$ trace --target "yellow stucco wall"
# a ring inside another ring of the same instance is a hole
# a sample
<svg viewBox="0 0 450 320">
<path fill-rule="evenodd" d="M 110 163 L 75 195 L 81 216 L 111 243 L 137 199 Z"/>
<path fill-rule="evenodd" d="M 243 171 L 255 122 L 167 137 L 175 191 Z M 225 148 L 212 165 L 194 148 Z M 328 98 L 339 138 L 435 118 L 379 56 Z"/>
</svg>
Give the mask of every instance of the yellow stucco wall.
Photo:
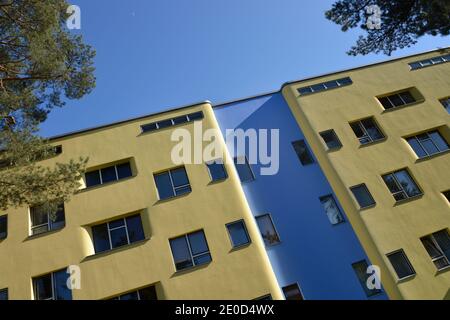
<svg viewBox="0 0 450 320">
<path fill-rule="evenodd" d="M 65 137 L 52 141 L 56 145 L 61 144 L 64 150 L 62 154 L 43 163 L 50 166 L 58 161 L 63 162 L 82 156 L 89 156 L 89 168 L 131 157 L 135 176 L 121 181 L 80 191 L 71 201 L 65 204 L 66 227 L 59 231 L 29 239 L 30 220 L 28 208 L 8 209 L 8 238 L 0 243 L 0 288 L 8 287 L 10 299 L 33 299 L 31 278 L 73 265 L 81 267 L 81 290 L 73 290 L 73 299 L 102 299 L 145 286 L 156 283 L 159 297 L 163 299 L 250 299 L 269 294 L 275 299 L 284 299 L 271 267 L 256 224 L 245 199 L 240 183 L 231 160 L 226 163 L 229 178 L 223 182 L 211 184 L 206 165 L 185 165 L 192 189 L 190 194 L 166 201 L 159 202 L 152 173 L 175 167 L 169 154 L 175 142 L 170 142 L 171 128 L 140 135 L 140 125 L 202 110 L 206 116 L 202 122 L 204 128 L 218 128 L 211 106 L 207 103 L 95 130 Z M 89 226 L 128 214 L 134 212 L 140 212 L 148 240 L 91 257 L 94 253 Z M 176 273 L 168 239 L 204 228 L 213 261 L 208 265 Z M 248 247 L 233 252 L 225 224 L 240 219 L 245 220 L 252 242 Z M 178 126 L 193 131 L 193 123 Z"/>
<path fill-rule="evenodd" d="M 439 51 L 425 54 L 288 84 L 283 87 L 282 91 L 293 113 L 318 159 L 320 164 L 344 208 L 363 246 L 372 262 L 381 267 L 383 285 L 391 299 L 443 299 L 450 288 L 450 270 L 438 273 L 420 240 L 422 236 L 450 227 L 450 205 L 441 193 L 450 188 L 450 153 L 446 153 L 421 161 L 402 137 L 430 129 L 440 127 L 444 136 L 450 142 L 449 125 L 450 116 L 438 100 L 450 96 L 450 63 L 444 63 L 411 72 L 407 63 L 440 55 Z M 397 205 L 380 175 L 402 168 L 408 169 L 424 193 L 422 197 Z M 370 116 L 374 117 L 386 136 L 386 140 L 362 147 L 348 123 Z M 376 96 L 412 87 L 418 88 L 425 100 L 403 108 L 384 111 Z M 403 248 L 416 272 L 415 276 L 400 283 L 385 254 Z M 353 85 L 302 96 L 298 93 L 297 88 L 350 76 L 353 81 Z M 365 183 L 376 201 L 376 207 L 360 210 L 348 187 Z M 328 151 L 318 133 L 333 128 L 344 147 L 334 151 Z"/>
</svg>

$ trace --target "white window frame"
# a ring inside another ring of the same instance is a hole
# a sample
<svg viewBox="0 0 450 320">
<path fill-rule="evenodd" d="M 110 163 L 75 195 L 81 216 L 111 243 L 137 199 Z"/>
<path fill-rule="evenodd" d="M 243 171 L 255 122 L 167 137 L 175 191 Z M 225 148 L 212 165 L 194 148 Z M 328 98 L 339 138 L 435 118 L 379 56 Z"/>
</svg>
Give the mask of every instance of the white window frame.
<svg viewBox="0 0 450 320">
<path fill-rule="evenodd" d="M 212 258 L 208 242 L 207 243 L 206 235 L 203 229 L 201 230 L 200 230 L 188 233 L 181 236 L 170 239 L 169 238 L 169 243 L 170 245 L 170 241 L 182 238 L 184 237 L 185 240 L 187 244 L 190 258 L 191 258 L 192 266 L 178 270 L 176 266 L 175 256 L 174 258 L 173 254 L 173 251 L 171 247 L 172 256 L 174 263 L 176 271 L 180 272 L 184 270 L 186 270 L 197 266 L 199 265 L 195 263 L 195 258 L 207 255 L 207 254 Z M 192 251 L 191 245 L 189 239 L 189 235 L 191 235 L 199 233 L 200 232 L 203 234 L 207 248 L 208 250 L 202 253 L 194 255 Z M 202 265 L 204 264 L 199 264 Z"/>
<path fill-rule="evenodd" d="M 38 207 L 30 207 L 29 211 L 30 215 L 30 230 L 31 236 L 36 235 L 42 234 L 55 230 L 60 230 L 58 229 L 54 229 L 52 228 L 53 224 L 53 222 L 51 218 L 50 219 L 50 214 L 47 210 L 45 213 L 47 217 L 47 223 L 45 223 L 38 225 L 33 226 L 33 217 L 32 219 L 33 211 Z M 42 232 L 36 233 L 32 232 L 36 229 L 43 227 L 43 226 L 47 226 L 47 230 Z M 64 204 L 62 204 L 64 213 L 64 224 L 65 222 L 65 209 Z"/>
<path fill-rule="evenodd" d="M 435 146 L 438 151 L 438 152 L 431 154 L 430 154 L 424 146 L 421 141 L 418 137 L 418 135 L 410 136 L 406 138 L 408 143 L 408 140 L 414 138 L 422 149 L 426 154 L 427 155 L 423 157 L 419 157 L 413 148 L 410 146 L 419 158 L 424 158 L 428 157 L 444 152 L 448 151 L 450 149 L 445 150 L 441 150 L 437 144 L 434 141 L 430 135 L 430 133 L 437 132 L 444 141 L 446 142 L 445 138 L 444 138 L 438 130 L 431 130 L 433 131 L 428 131 L 421 134 L 427 134 L 427 139 L 424 140 L 427 141 L 431 141 L 431 143 Z"/>
<path fill-rule="evenodd" d="M 33 288 L 34 300 L 37 300 L 36 291 L 35 282 L 36 279 L 44 277 L 50 275 L 52 292 L 52 297 L 50 298 L 40 300 L 42 299 L 40 299 L 37 301 L 43 301 L 56 300 L 55 289 L 55 281 L 54 279 L 55 273 L 61 271 L 65 269 L 61 269 L 61 270 L 54 271 L 43 275 L 39 276 L 33 278 Z"/>
<path fill-rule="evenodd" d="M 435 240 L 434 234 L 435 233 L 431 234 L 422 238 L 429 238 L 433 243 L 436 249 L 440 252 L 440 256 L 439 256 L 435 258 L 431 258 L 431 255 L 430 257 L 434 265 L 437 269 L 439 271 L 450 268 L 450 261 L 444 253 L 444 252 L 437 241 Z M 438 268 L 435 263 L 435 261 L 439 260 L 443 260 L 442 259 L 447 263 L 447 265 L 441 268 Z M 440 230 L 443 231 L 445 230 Z"/>
<path fill-rule="evenodd" d="M 423 192 L 415 180 L 407 169 L 401 169 L 382 175 L 382 179 L 383 178 L 386 176 L 392 176 L 397 187 L 401 191 L 397 191 L 393 193 L 392 192 L 389 188 L 384 180 L 384 178 L 383 180 L 388 188 L 389 191 L 396 201 L 396 202 L 405 200 L 415 198 L 423 194 Z M 410 197 L 402 185 L 398 181 L 396 176 L 394 174 L 402 171 L 405 171 L 408 175 L 419 191 L 420 193 L 416 195 Z M 400 200 L 395 199 L 395 195 L 399 194 L 403 193 L 406 197 Z"/>
</svg>

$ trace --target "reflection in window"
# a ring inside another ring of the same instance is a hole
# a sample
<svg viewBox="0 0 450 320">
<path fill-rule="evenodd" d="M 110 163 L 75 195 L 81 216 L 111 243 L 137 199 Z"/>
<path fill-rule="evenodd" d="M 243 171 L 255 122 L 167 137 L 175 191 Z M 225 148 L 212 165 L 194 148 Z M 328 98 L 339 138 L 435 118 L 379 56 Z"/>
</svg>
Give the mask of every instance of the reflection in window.
<svg viewBox="0 0 450 320">
<path fill-rule="evenodd" d="M 66 269 L 62 269 L 62 270 L 54 272 L 41 276 L 33 278 L 33 282 L 34 296 L 35 300 L 72 300 L 72 294 L 71 289 L 68 288 L 67 283 L 69 276 Z"/>
<path fill-rule="evenodd" d="M 177 196 L 191 192 L 191 188 L 188 177 L 186 171 L 184 167 L 174 169 L 170 170 L 160 173 L 154 175 L 155 182 L 158 190 L 159 199 L 162 200 Z"/>
<path fill-rule="evenodd" d="M 383 174 L 383 179 L 385 182 L 396 201 L 398 201 L 414 197 L 423 194 L 419 188 L 406 169 L 403 169 L 398 171 L 384 175 Z"/>
<path fill-rule="evenodd" d="M 177 271 L 200 265 L 209 263 L 212 259 L 205 236 L 203 230 L 185 235 L 170 240 L 170 244 L 172 252 L 173 257 Z"/>
<path fill-rule="evenodd" d="M 31 234 L 34 235 L 44 233 L 49 231 L 61 229 L 65 226 L 65 213 L 64 204 L 62 203 L 58 205 L 56 212 L 52 212 L 45 206 L 35 206 L 30 208 L 31 222 Z"/>
<path fill-rule="evenodd" d="M 328 196 L 321 197 L 320 200 L 325 211 L 331 224 L 335 225 L 345 221 L 340 210 L 333 196 L 331 195 L 326 195 Z"/>
<path fill-rule="evenodd" d="M 422 158 L 426 157 L 449 150 L 449 146 L 447 142 L 437 130 L 427 132 L 414 136 L 407 138 L 407 141 L 418 157 Z"/>
<path fill-rule="evenodd" d="M 270 214 L 267 214 L 256 217 L 256 219 L 257 223 L 264 241 L 267 246 L 274 245 L 280 243 L 280 239 L 278 234 L 276 230 L 271 217 Z"/>
</svg>

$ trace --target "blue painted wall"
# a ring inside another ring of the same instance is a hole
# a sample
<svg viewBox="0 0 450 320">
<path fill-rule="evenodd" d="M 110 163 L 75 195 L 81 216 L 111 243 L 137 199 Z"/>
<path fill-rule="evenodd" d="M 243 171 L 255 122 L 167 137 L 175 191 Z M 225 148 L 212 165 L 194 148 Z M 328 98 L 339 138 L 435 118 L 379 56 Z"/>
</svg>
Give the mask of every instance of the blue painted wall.
<svg viewBox="0 0 450 320">
<path fill-rule="evenodd" d="M 318 197 L 334 193 L 317 163 L 310 165 L 302 166 L 292 146 L 292 142 L 304 138 L 287 104 L 280 94 L 272 94 L 214 108 L 223 135 L 227 129 L 279 129 L 280 139 L 279 152 L 280 166 L 277 175 L 268 176 L 260 175 L 260 163 L 251 166 L 256 178 L 255 181 L 243 183 L 243 188 L 254 216 L 271 213 L 282 243 L 267 248 L 268 254 L 281 287 L 295 283 L 299 284 L 305 299 L 368 299 L 351 267 L 352 263 L 365 259 L 370 263 L 348 221 L 334 226 L 330 223 Z M 385 292 L 369 299 L 387 299 Z"/>
</svg>

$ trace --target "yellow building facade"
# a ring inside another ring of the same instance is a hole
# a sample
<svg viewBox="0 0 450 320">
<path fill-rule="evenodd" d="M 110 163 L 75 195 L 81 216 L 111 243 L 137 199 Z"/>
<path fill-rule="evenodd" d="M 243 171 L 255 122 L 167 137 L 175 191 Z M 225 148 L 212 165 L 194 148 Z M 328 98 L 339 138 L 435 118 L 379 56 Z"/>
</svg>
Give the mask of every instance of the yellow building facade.
<svg viewBox="0 0 450 320">
<path fill-rule="evenodd" d="M 163 201 L 159 199 L 154 177 L 155 173 L 174 168 L 170 151 L 177 142 L 171 142 L 172 127 L 149 133 L 141 133 L 141 125 L 202 111 L 204 117 L 194 122 L 201 122 L 204 129 L 218 129 L 210 103 L 200 104 L 59 137 L 52 140 L 53 145 L 62 145 L 62 153 L 51 159 L 45 160 L 44 165 L 52 166 L 57 162 L 65 162 L 82 156 L 89 157 L 88 172 L 126 162 L 131 164 L 132 175 L 128 178 L 80 190 L 65 206 L 65 227 L 57 230 L 31 236 L 30 208 L 11 209 L 6 212 L 8 219 L 8 236 L 0 244 L 0 288 L 8 288 L 9 299 L 36 299 L 32 279 L 73 265 L 79 267 L 81 288 L 72 290 L 72 299 L 106 299 L 152 285 L 156 288 L 157 299 L 254 299 L 269 295 L 274 299 L 284 299 L 270 265 L 260 234 L 243 194 L 239 179 L 234 170 L 232 161 L 224 161 L 229 178 L 212 184 L 206 165 L 185 164 L 185 168 L 189 181 L 191 192 Z M 91 227 L 130 215 L 140 214 L 145 239 L 115 249 L 95 254 Z M 177 272 L 168 240 L 203 229 L 212 262 Z M 251 243 L 241 248 L 233 249 L 226 225 L 239 219 L 244 221 Z M 193 134 L 194 121 L 177 126 L 187 130 Z"/>
<path fill-rule="evenodd" d="M 448 49 L 435 51 L 308 79 L 287 83 L 282 87 L 282 92 L 340 202 L 372 263 L 380 267 L 382 284 L 391 299 L 449 299 L 450 271 L 449 267 L 437 268 L 424 244 L 436 232 L 447 233 L 450 226 L 450 207 L 447 192 L 450 188 L 450 155 L 448 150 L 427 155 L 418 155 L 408 142 L 410 138 L 428 132 L 437 133 L 448 143 L 450 139 L 450 116 L 445 107 L 450 93 L 450 63 L 445 63 L 450 56 Z M 416 183 L 420 191 L 407 194 L 400 190 L 394 197 L 385 180 L 399 172 L 404 175 L 406 171 Z M 379 128 L 376 141 L 371 141 L 370 134 L 357 136 L 353 128 L 367 118 Z M 360 192 L 363 183 L 373 198 L 373 203 L 361 206 L 353 191 Z M 394 265 L 399 267 L 400 275 L 395 270 Z M 397 97 L 403 95 L 403 100 Z"/>
</svg>

